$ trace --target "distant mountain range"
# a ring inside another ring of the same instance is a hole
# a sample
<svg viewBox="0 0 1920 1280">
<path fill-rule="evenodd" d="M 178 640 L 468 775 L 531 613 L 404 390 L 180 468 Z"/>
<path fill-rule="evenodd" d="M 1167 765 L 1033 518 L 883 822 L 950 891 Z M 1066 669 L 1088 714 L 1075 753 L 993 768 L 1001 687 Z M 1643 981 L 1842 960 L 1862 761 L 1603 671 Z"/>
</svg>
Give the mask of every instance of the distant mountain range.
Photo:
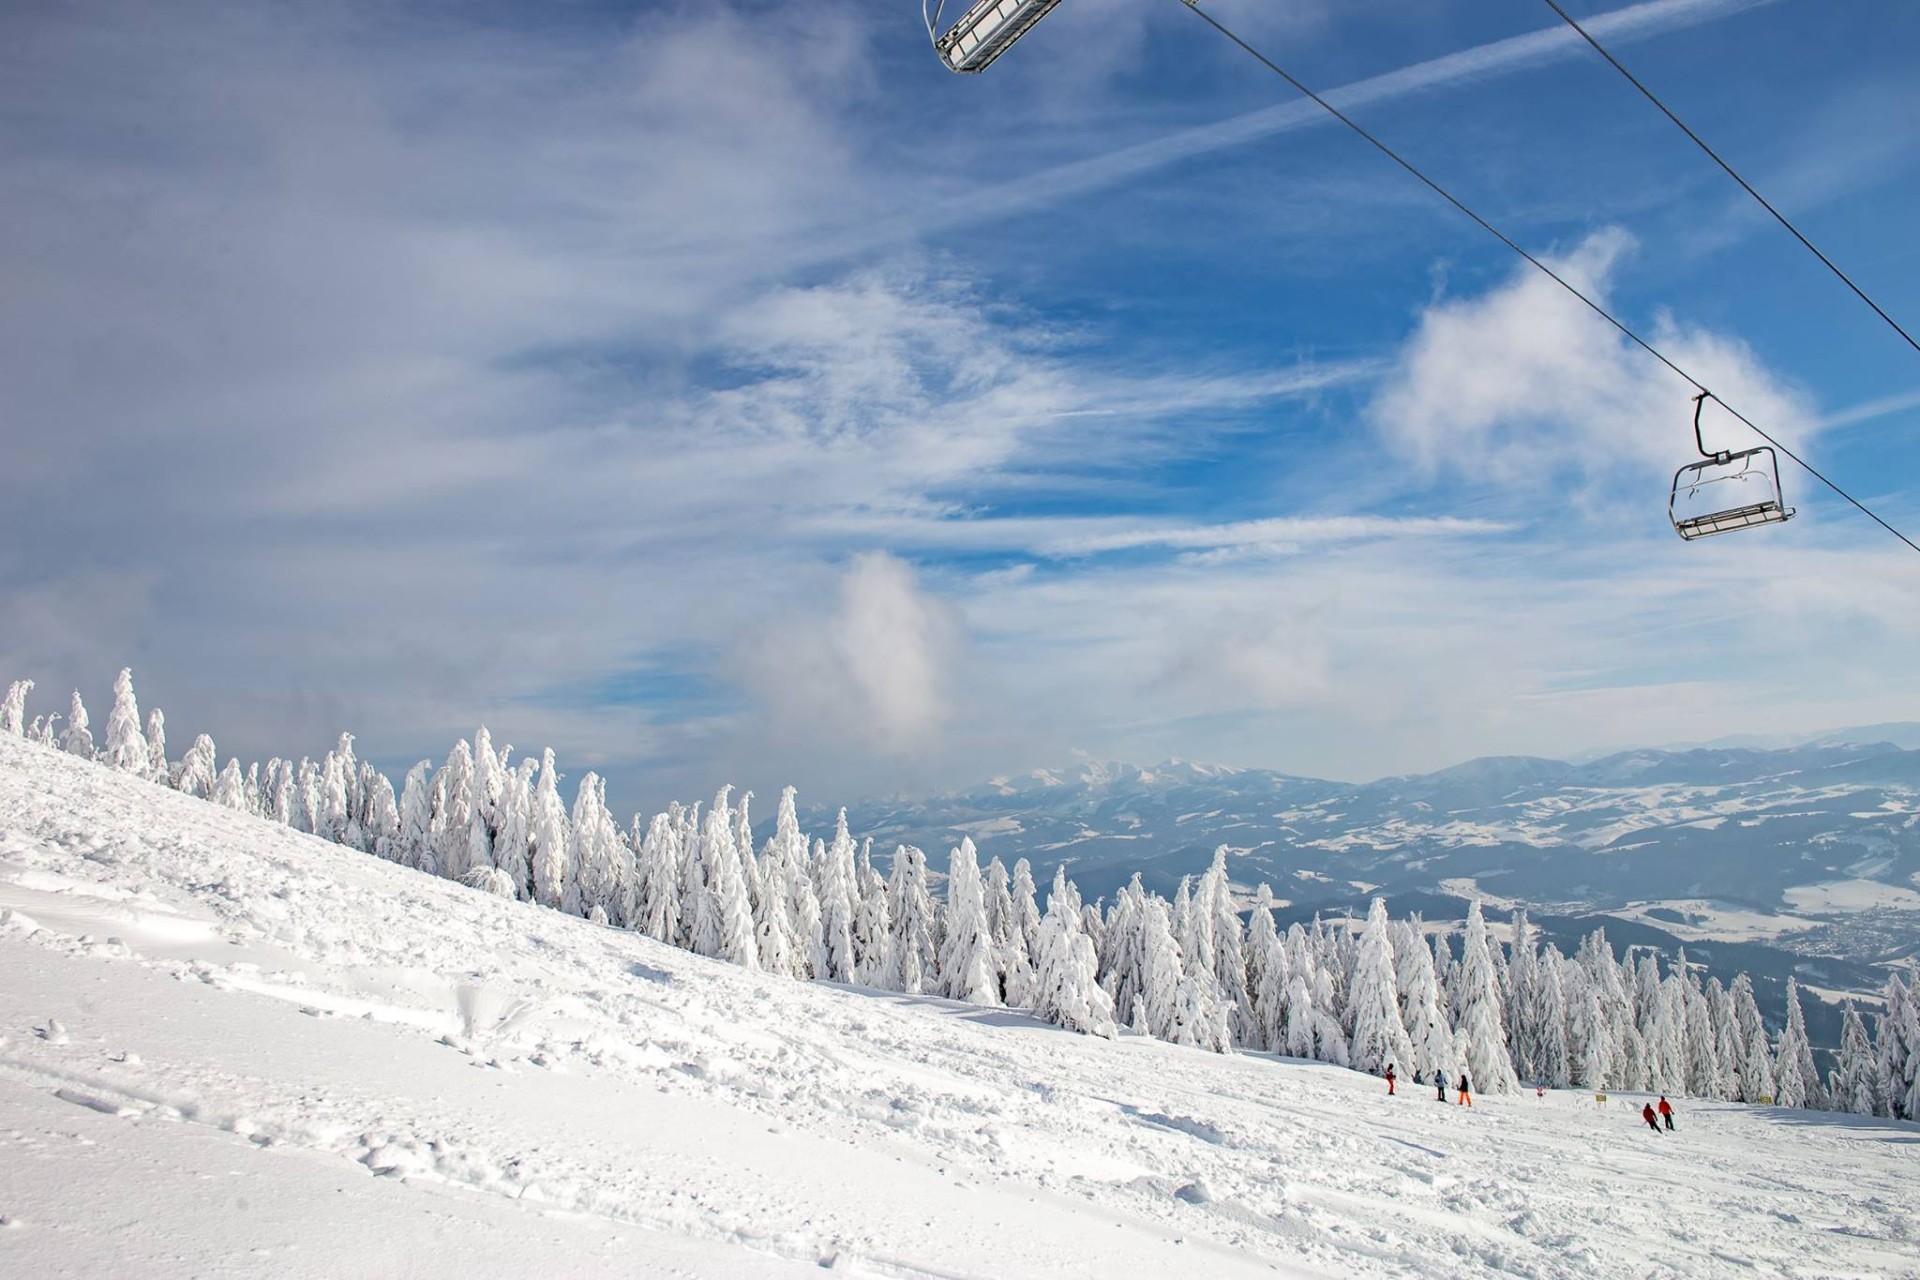
<svg viewBox="0 0 1920 1280">
<path fill-rule="evenodd" d="M 1202 872 L 1216 845 L 1230 846 L 1234 883 L 1248 889 L 1265 880 L 1286 903 L 1282 921 L 1365 909 L 1367 898 L 1382 893 L 1396 914 L 1419 910 L 1434 920 L 1457 919 L 1476 895 L 1492 907 L 1519 902 L 1564 949 L 1599 924 L 1619 943 L 1687 951 L 1713 968 L 1781 980 L 1791 970 L 1814 990 L 1867 992 L 1882 986 L 1887 968 L 1920 955 L 1920 749 L 1920 725 L 1896 724 L 1841 731 L 1786 747 L 1721 746 L 1627 751 L 1580 763 L 1529 757 L 1486 757 L 1435 772 L 1354 784 L 1176 760 L 1150 767 L 1085 760 L 930 798 L 869 802 L 852 811 L 856 831 L 873 836 L 877 854 L 905 842 L 927 849 L 936 868 L 963 834 L 1008 864 L 1025 856 L 1042 884 L 1063 864 L 1088 900 L 1111 895 L 1137 872 L 1148 887 L 1170 896 L 1183 876 Z"/>
</svg>

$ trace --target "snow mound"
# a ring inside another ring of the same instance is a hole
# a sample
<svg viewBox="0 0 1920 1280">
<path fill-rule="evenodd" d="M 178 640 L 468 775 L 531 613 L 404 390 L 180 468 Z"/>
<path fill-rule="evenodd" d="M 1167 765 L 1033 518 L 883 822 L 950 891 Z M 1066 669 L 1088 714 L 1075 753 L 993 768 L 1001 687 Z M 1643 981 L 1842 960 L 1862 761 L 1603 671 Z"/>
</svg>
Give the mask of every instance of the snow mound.
<svg viewBox="0 0 1920 1280">
<path fill-rule="evenodd" d="M 1078 1036 L 1009 1011 L 769 977 L 416 872 L 3 736 L 0 743 L 0 1270 L 10 1274 L 506 1274 L 982 1276 L 1630 1276 L 1805 1272 L 1914 1275 L 1912 1126 L 1835 1114 L 1686 1102 L 1672 1135 L 1642 1127 L 1638 1100 L 1558 1094 L 1481 1099 L 1471 1111 L 1330 1066 Z"/>
</svg>

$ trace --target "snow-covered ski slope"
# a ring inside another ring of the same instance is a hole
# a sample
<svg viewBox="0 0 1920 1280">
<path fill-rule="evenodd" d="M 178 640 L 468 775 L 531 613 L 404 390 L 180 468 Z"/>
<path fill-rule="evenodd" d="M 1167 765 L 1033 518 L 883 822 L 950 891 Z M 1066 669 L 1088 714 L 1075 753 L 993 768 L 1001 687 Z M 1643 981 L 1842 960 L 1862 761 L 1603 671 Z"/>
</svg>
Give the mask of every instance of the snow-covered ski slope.
<svg viewBox="0 0 1920 1280">
<path fill-rule="evenodd" d="M 1649 1134 L 1633 1101 L 1599 1108 L 1591 1096 L 1481 1098 L 1471 1111 L 1330 1066 L 1081 1037 L 1014 1013 L 766 977 L 412 871 L 11 738 L 0 743 L 0 1275 L 586 1275 L 757 1277 L 844 1274 L 939 1277 L 1332 1275 L 1920 1275 L 1920 1127 L 1836 1114 L 1683 1102 L 1675 1135 Z"/>
</svg>

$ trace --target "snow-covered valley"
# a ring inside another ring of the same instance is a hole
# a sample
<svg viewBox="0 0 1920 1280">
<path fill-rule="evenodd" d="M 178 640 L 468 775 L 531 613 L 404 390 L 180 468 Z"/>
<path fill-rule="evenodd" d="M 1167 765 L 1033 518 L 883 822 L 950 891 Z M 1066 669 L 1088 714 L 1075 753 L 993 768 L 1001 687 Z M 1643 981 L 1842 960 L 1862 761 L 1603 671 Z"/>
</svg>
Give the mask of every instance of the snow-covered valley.
<svg viewBox="0 0 1920 1280">
<path fill-rule="evenodd" d="M 1341 1068 L 1252 1054 L 1214 1055 L 1135 1036 L 1084 1038 L 1013 1012 L 758 975 L 569 916 L 477 892 L 22 742 L 0 736 L 0 1135 L 0 1269 L 10 1275 L 594 1274 L 771 1276 L 819 1272 L 907 1276 L 1920 1274 L 1920 1231 L 1910 1210 L 1920 1133 L 1908 1124 L 1827 1113 L 1688 1101 L 1672 1135 L 1641 1126 L 1638 1099 L 1563 1092 L 1482 1098 L 1469 1110 Z"/>
</svg>

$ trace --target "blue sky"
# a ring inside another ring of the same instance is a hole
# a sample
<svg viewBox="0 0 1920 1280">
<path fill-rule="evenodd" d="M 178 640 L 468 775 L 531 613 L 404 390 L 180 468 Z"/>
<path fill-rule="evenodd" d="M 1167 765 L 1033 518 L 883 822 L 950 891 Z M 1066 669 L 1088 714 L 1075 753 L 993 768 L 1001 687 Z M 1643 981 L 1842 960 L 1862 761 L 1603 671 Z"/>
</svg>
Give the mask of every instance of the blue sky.
<svg viewBox="0 0 1920 1280">
<path fill-rule="evenodd" d="M 983 77 L 945 74 L 909 5 L 89 5 L 0 16 L 0 584 L 0 672 L 37 678 L 42 711 L 77 683 L 97 704 L 123 662 L 181 735 L 205 729 L 242 757 L 319 751 L 343 727 L 388 765 L 435 754 L 470 727 L 610 774 L 623 806 L 793 780 L 817 798 L 955 785 L 1065 757 L 1198 758 L 1349 778 L 1431 768 L 1481 753 L 1554 753 L 1915 717 L 1920 559 L 1791 473 L 1792 525 L 1686 547 L 1665 526 L 1666 480 L 1689 457 L 1688 392 L 1378 156 L 1307 107 L 1172 0 L 1069 0 Z M 1725 395 L 1911 531 L 1920 362 L 1538 4 L 1216 0 L 1210 9 L 1658 339 Z M 1909 326 L 1919 323 L 1920 11 L 1899 4 L 1659 0 L 1622 9 L 1579 4 L 1617 53 Z"/>
</svg>

